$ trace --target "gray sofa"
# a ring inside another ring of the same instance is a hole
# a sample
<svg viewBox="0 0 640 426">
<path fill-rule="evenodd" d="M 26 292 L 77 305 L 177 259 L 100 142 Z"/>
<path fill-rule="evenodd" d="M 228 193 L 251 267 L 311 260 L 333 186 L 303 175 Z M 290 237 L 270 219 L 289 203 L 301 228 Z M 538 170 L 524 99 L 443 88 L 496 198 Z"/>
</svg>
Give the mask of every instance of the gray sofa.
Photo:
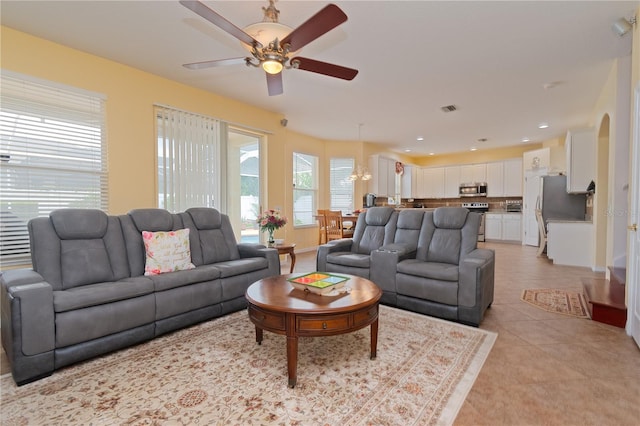
<svg viewBox="0 0 640 426">
<path fill-rule="evenodd" d="M 476 326 L 480 325 L 486 310 L 493 302 L 495 257 L 495 251 L 477 247 L 477 240 L 480 216 L 463 208 L 444 207 L 429 211 L 419 209 L 396 211 L 389 207 L 376 207 L 370 209 L 359 217 L 353 239 L 337 240 L 319 247 L 317 255 L 317 267 L 319 271 L 354 274 L 368 278 L 378 285 L 383 291 L 382 303 L 441 318 Z M 368 248 L 362 251 L 363 244 Z"/>
<path fill-rule="evenodd" d="M 5 270 L 0 276 L 2 343 L 10 362 L 14 380 L 19 385 L 50 375 L 55 370 L 73 363 L 151 339 L 161 334 L 245 308 L 244 292 L 251 283 L 262 278 L 280 274 L 280 263 L 277 251 L 257 244 L 237 244 L 228 217 L 211 208 L 195 208 L 175 215 L 161 209 L 139 209 L 120 216 L 110 216 L 99 210 L 65 209 L 52 212 L 49 217 L 33 219 L 28 225 L 31 245 L 32 269 Z M 141 231 L 174 231 L 189 228 L 189 244 L 193 269 L 182 270 L 154 275 L 145 275 L 146 253 Z"/>
</svg>

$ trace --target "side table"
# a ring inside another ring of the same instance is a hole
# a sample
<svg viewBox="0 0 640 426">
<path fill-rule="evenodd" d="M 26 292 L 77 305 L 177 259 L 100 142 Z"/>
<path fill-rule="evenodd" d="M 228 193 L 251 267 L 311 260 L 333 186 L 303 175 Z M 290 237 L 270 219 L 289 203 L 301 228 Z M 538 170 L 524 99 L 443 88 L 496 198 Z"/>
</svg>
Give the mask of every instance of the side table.
<svg viewBox="0 0 640 426">
<path fill-rule="evenodd" d="M 283 255 L 287 254 L 290 256 L 291 260 L 290 273 L 293 273 L 296 260 L 294 249 L 296 245 L 295 243 L 291 244 L 292 243 L 284 243 L 280 244 L 273 245 L 273 248 L 277 249 L 279 255 Z"/>
</svg>

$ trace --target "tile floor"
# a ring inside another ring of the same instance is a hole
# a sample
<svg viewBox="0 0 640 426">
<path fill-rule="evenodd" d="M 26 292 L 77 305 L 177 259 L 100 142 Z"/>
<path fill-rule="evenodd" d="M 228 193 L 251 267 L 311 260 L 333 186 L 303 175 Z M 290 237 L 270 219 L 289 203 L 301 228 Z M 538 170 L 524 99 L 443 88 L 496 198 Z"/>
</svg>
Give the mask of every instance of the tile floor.
<svg viewBox="0 0 640 426">
<path fill-rule="evenodd" d="M 543 311 L 519 300 L 522 290 L 529 288 L 559 288 L 581 290 L 581 277 L 598 277 L 590 269 L 552 265 L 547 259 L 536 257 L 537 248 L 509 244 L 481 243 L 479 245 L 496 250 L 496 271 L 494 303 L 488 311 L 480 328 L 498 332 L 498 338 L 456 420 L 457 425 L 640 425 L 640 350 L 624 330 L 596 322 Z M 296 271 L 315 270 L 315 252 L 297 253 Z M 1 350 L 1 374 L 8 371 L 6 356 Z M 281 272 L 288 273 L 290 264 L 284 259 Z"/>
<path fill-rule="evenodd" d="M 498 338 L 456 420 L 456 425 L 640 425 L 640 350 L 623 329 L 596 322 L 543 311 L 520 300 L 522 290 L 534 288 L 559 288 L 581 291 L 581 277 L 603 277 L 586 268 L 553 265 L 546 257 L 536 257 L 537 247 L 495 243 L 482 243 L 478 245 L 496 250 L 496 272 L 494 301 L 480 328 L 498 332 Z M 296 271 L 315 270 L 315 252 L 297 254 Z M 289 265 L 285 259 L 282 265 L 283 273 L 288 271 Z"/>
</svg>

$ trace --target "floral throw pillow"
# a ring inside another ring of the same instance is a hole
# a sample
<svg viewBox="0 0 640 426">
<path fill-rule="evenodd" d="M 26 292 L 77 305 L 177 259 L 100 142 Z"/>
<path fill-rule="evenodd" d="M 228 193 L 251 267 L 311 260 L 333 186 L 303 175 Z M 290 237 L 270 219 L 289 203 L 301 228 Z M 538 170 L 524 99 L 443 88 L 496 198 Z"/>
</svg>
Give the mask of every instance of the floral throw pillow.
<svg viewBox="0 0 640 426">
<path fill-rule="evenodd" d="M 142 231 L 142 235 L 146 254 L 145 271 L 145 275 L 155 275 L 168 272 L 191 269 L 196 267 L 191 261 L 189 238 L 189 229 L 182 229 L 177 231 L 157 232 Z"/>
</svg>

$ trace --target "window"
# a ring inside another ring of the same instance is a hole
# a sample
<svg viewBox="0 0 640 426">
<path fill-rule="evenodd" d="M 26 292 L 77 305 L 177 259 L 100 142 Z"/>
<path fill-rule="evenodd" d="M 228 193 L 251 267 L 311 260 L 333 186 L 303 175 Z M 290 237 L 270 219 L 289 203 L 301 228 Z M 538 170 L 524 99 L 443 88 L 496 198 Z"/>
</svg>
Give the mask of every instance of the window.
<svg viewBox="0 0 640 426">
<path fill-rule="evenodd" d="M 316 225 L 314 217 L 317 203 L 317 171 L 318 157 L 294 152 L 293 155 L 293 206 L 294 226 Z"/>
<path fill-rule="evenodd" d="M 3 70 L 0 80 L 1 91 L 0 118 L 0 257 L 0 267 L 31 263 L 27 222 L 34 217 L 47 216 L 52 210 L 63 208 L 94 208 L 106 211 L 108 203 L 104 96 L 49 82 L 33 79 Z"/>
<path fill-rule="evenodd" d="M 354 208 L 354 183 L 349 177 L 354 168 L 354 160 L 351 158 L 330 158 L 330 209 L 334 211 L 341 211 L 344 213 L 351 213 Z"/>
<path fill-rule="evenodd" d="M 180 212 L 192 207 L 215 207 L 214 202 L 220 203 L 220 139 L 222 124 L 216 119 L 166 107 L 156 106 L 158 153 L 158 206 L 173 212 Z"/>
</svg>

